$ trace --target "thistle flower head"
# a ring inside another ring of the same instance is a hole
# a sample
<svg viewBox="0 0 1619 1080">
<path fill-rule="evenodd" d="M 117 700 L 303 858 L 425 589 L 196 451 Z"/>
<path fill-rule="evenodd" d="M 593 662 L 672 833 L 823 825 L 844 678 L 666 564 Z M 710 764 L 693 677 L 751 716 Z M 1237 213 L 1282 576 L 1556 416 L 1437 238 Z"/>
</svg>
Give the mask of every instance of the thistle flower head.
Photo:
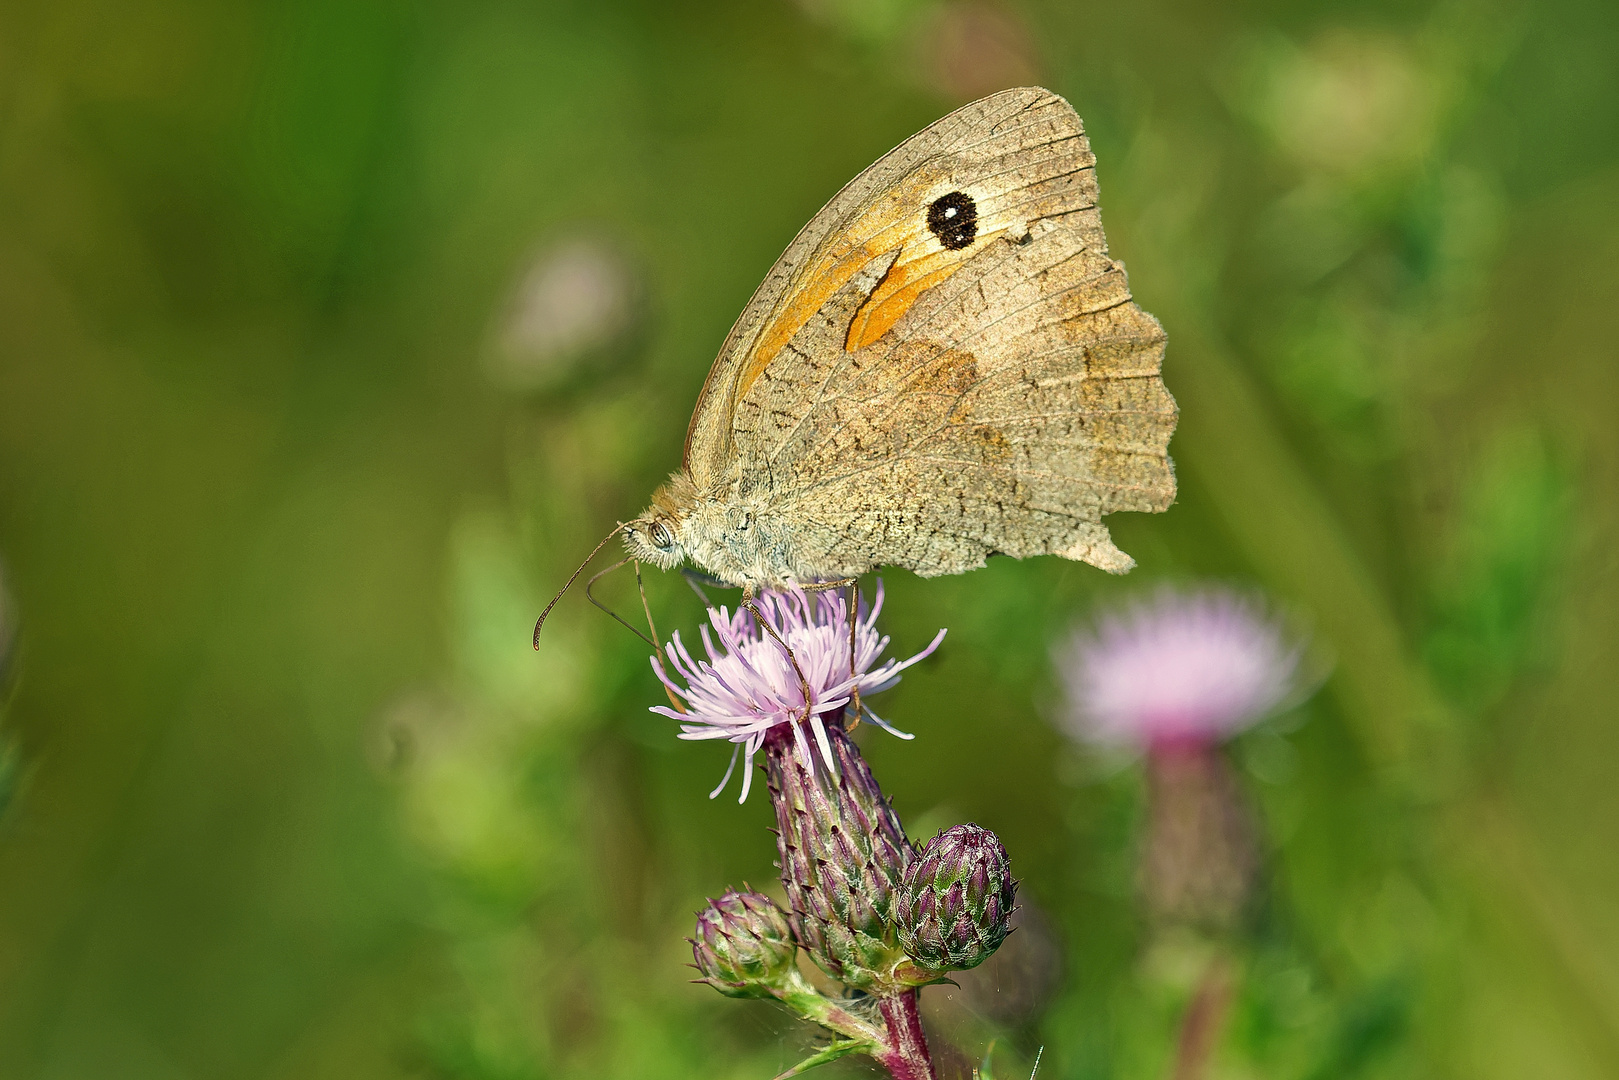
<svg viewBox="0 0 1619 1080">
<path fill-rule="evenodd" d="M 1254 602 L 1232 591 L 1212 588 L 1189 593 L 1166 589 L 1120 614 L 1101 619 L 1093 628 L 1082 628 L 1055 649 L 1054 658 L 1069 699 L 1065 724 L 1071 734 L 1087 742 L 1145 749 L 1176 743 L 1215 743 L 1248 727 L 1282 705 L 1298 688 L 1302 646 Z"/>
<path fill-rule="evenodd" d="M 801 589 L 760 593 L 755 603 L 775 638 L 745 609 L 709 608 L 709 624 L 700 630 L 707 661 L 694 659 L 677 631 L 664 649 L 667 661 L 655 655 L 651 660 L 657 677 L 688 706 L 684 712 L 662 705 L 651 710 L 681 722 L 680 738 L 691 740 L 723 739 L 735 744 L 731 766 L 710 797 L 717 796 L 731 776 L 739 752 L 745 754 L 740 802 L 750 791 L 753 759 L 771 731 L 787 725 L 806 761 L 810 759 L 812 737 L 829 769 L 834 755 L 825 729 L 829 718 L 836 723 L 857 689 L 862 699 L 895 685 L 902 671 L 934 652 L 945 635 L 942 629 L 927 648 L 909 659 L 878 662 L 890 639 L 874 630 L 884 597 L 880 582 L 872 605 L 852 617 L 841 589 L 807 593 Z M 780 641 L 791 648 L 810 691 L 807 704 L 797 675 Z M 866 718 L 894 734 L 909 738 L 863 707 Z M 851 664 L 851 616 L 853 620 L 853 659 Z M 808 705 L 808 725 L 800 723 Z"/>
</svg>

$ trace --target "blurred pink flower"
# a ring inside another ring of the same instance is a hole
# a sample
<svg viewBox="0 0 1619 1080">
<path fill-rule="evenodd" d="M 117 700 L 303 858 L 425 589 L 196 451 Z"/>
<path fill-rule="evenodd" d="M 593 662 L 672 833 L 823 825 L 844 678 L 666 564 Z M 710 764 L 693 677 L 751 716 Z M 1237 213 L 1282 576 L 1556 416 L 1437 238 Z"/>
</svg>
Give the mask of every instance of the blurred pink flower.
<svg viewBox="0 0 1619 1080">
<path fill-rule="evenodd" d="M 740 803 L 750 791 L 753 759 L 773 729 L 788 726 L 806 762 L 812 760 L 809 739 L 800 720 L 806 710 L 801 686 L 781 645 L 762 630 L 746 608 L 732 614 L 724 607 L 708 609 L 710 625 L 700 629 L 708 661 L 693 660 L 677 632 L 664 648 L 670 665 L 686 686 L 672 680 L 659 656 L 652 657 L 654 671 L 665 686 L 687 704 L 687 712 L 660 705 L 650 711 L 681 721 L 680 738 L 691 740 L 724 739 L 736 745 L 728 770 L 710 797 L 716 797 L 729 781 L 739 753 L 745 753 Z M 841 590 L 807 594 L 801 590 L 761 593 L 755 602 L 769 625 L 791 647 L 810 689 L 809 726 L 829 770 L 833 768 L 832 751 L 824 724 L 828 713 L 837 723 L 857 684 L 866 718 L 897 736 L 908 739 L 864 706 L 864 699 L 899 682 L 899 673 L 934 652 L 946 633 L 941 629 L 928 647 L 903 662 L 890 659 L 872 668 L 891 640 L 874 629 L 884 599 L 879 581 L 874 601 L 856 621 L 853 672 L 851 676 L 848 600 Z"/>
<path fill-rule="evenodd" d="M 1166 588 L 1150 600 L 1138 602 L 1121 614 L 1104 617 L 1092 628 L 1081 628 L 1054 650 L 1054 659 L 1067 692 L 1066 728 L 1074 737 L 1096 744 L 1129 746 L 1145 750 L 1185 743 L 1212 744 L 1250 726 L 1285 703 L 1298 690 L 1302 646 L 1255 602 L 1229 590 L 1211 588 L 1188 593 Z"/>
</svg>

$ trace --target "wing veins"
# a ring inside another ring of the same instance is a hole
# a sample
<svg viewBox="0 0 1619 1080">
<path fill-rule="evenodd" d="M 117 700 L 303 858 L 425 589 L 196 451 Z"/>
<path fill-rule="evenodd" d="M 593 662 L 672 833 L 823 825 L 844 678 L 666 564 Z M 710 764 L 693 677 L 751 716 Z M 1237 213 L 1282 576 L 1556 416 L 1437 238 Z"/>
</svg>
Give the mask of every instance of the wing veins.
<svg viewBox="0 0 1619 1080">
<path fill-rule="evenodd" d="M 964 153 L 1003 138 L 1016 132 L 1030 129 L 1051 121 L 1051 117 L 1042 117 L 1032 122 L 1020 124 L 997 131 L 969 143 L 956 144 L 951 151 L 957 153 Z M 1082 127 L 1068 134 L 1042 143 L 1036 143 L 1019 149 L 1035 149 L 1064 139 L 1085 137 L 1085 133 Z"/>
<path fill-rule="evenodd" d="M 1017 478 L 1071 480 L 1075 478 L 1043 470 L 1019 470 L 1006 466 L 983 462 L 965 463 L 959 460 L 934 458 L 920 452 L 904 452 L 894 456 L 862 465 L 803 487 L 795 503 L 809 492 L 900 462 L 926 462 L 934 464 L 958 466 L 964 464 Z M 1167 449 L 1163 451 L 1123 451 L 1132 456 L 1168 460 Z M 1105 484 L 1093 482 L 1096 486 L 1114 490 L 1149 490 L 1143 485 Z M 925 442 L 938 433 L 936 429 L 918 441 Z"/>
<path fill-rule="evenodd" d="M 1037 184 L 1045 184 L 1087 171 L 1094 172 L 1095 165 L 1080 166 L 1034 180 L 1020 186 L 1008 188 L 995 197 L 1004 198 L 1013 194 L 1026 191 Z M 914 225 L 907 224 L 908 218 L 901 218 L 861 239 L 868 244 L 877 243 L 881 250 L 889 250 L 892 242 L 881 241 L 884 236 L 897 230 L 905 230 L 909 233 L 915 233 Z M 1041 196 L 1033 196 L 999 209 L 1003 213 L 1013 213 L 1040 200 Z M 1019 171 L 1019 167 L 1014 166 L 986 176 L 979 182 L 991 180 Z M 1095 202 L 1089 202 L 1058 212 L 1064 214 L 1095 208 Z M 1047 215 L 1036 220 L 1047 220 L 1051 215 Z"/>
<path fill-rule="evenodd" d="M 1012 253 L 1008 252 L 985 268 L 984 274 L 964 283 L 954 292 L 941 301 L 937 309 L 921 322 L 904 338 L 893 343 L 882 355 L 878 363 L 892 356 L 903 346 L 916 340 L 922 330 L 930 326 L 934 319 L 945 314 L 953 303 L 972 288 L 981 286 L 983 277 L 999 268 Z M 814 402 L 807 408 L 786 437 L 781 438 L 766 457 L 773 463 L 791 443 L 790 436 L 796 434 L 815 411 L 829 402 L 841 399 L 862 400 L 844 392 L 827 399 L 824 395 L 825 386 L 832 376 L 848 359 L 851 354 L 845 353 L 833 367 Z M 1063 290 L 1039 297 L 1031 302 L 980 325 L 974 332 L 960 341 L 970 341 L 1006 319 L 1079 288 L 1105 275 L 1107 270 L 1099 274 L 1086 278 Z M 938 353 L 936 349 L 932 354 L 917 361 L 897 377 L 896 382 L 910 378 Z M 820 445 L 846 428 L 849 422 L 845 420 L 826 432 L 805 450 Z M 1088 249 L 1082 246 L 1079 250 L 1046 268 L 1046 272 L 1054 270 L 1084 254 Z M 1085 313 L 1093 314 L 1112 309 L 1130 301 L 1131 297 L 1127 293 L 1125 298 L 1117 303 Z M 1051 322 L 1038 323 L 1030 332 L 1066 321 L 1066 319 L 1058 319 Z M 986 375 L 972 385 L 978 385 Z"/>
</svg>

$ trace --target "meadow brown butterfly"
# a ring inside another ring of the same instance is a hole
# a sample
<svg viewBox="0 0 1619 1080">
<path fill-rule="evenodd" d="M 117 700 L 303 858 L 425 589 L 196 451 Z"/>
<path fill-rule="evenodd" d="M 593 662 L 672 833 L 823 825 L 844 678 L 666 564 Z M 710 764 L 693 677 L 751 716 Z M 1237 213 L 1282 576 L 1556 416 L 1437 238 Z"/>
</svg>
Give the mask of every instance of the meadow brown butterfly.
<svg viewBox="0 0 1619 1080">
<path fill-rule="evenodd" d="M 1019 557 L 1054 554 L 1122 574 L 1135 563 L 1113 543 L 1101 517 L 1116 511 L 1162 512 L 1175 498 L 1175 479 L 1167 448 L 1178 412 L 1160 377 L 1166 335 L 1156 320 L 1132 302 L 1123 265 L 1110 259 L 1099 215 L 1095 161 L 1080 119 L 1065 99 L 1039 87 L 998 92 L 953 112 L 895 148 L 842 189 L 791 242 L 732 327 L 706 380 L 688 430 L 683 463 L 640 517 L 620 527 L 631 557 L 669 569 L 688 560 L 716 578 L 748 590 L 851 579 L 886 564 L 931 577 L 974 569 L 995 553 Z"/>
</svg>

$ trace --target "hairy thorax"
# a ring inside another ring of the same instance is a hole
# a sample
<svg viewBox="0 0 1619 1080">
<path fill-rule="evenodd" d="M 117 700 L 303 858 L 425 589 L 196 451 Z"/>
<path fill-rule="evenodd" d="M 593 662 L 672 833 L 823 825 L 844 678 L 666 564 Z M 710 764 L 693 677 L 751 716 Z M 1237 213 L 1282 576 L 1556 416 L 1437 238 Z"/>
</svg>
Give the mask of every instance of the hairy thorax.
<svg viewBox="0 0 1619 1080">
<path fill-rule="evenodd" d="M 625 541 L 631 555 L 668 569 L 688 560 L 707 574 L 738 587 L 770 588 L 825 578 L 829 570 L 805 559 L 804 547 L 766 489 L 743 494 L 733 480 L 701 492 L 684 473 L 677 473 L 654 494 L 652 506 L 625 528 Z M 671 542 L 664 546 L 656 542 L 666 537 Z"/>
</svg>

